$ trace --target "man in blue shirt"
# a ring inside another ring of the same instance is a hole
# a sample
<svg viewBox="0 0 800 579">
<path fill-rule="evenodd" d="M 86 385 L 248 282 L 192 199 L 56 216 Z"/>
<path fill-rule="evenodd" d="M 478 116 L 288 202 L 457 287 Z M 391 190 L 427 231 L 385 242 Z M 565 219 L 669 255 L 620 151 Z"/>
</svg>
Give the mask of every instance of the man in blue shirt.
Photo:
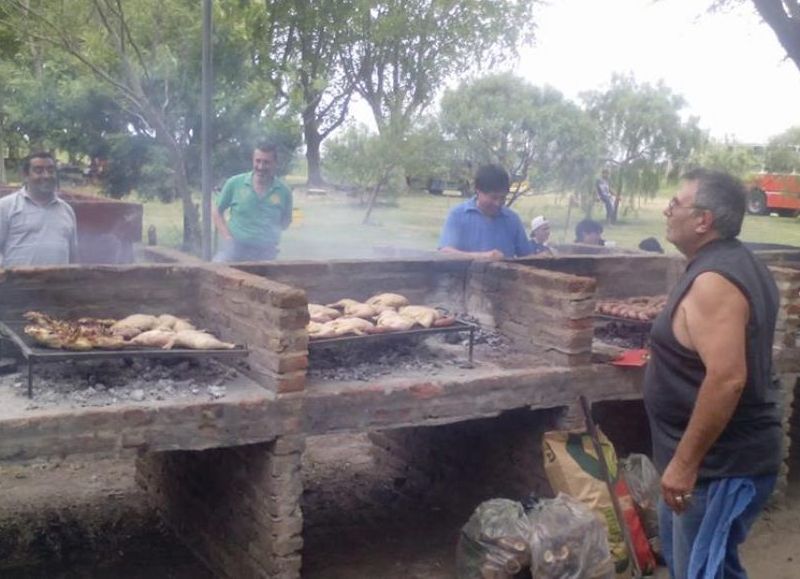
<svg viewBox="0 0 800 579">
<path fill-rule="evenodd" d="M 527 256 L 533 252 L 522 221 L 516 213 L 505 206 L 505 202 L 510 186 L 510 180 L 507 172 L 499 165 L 484 165 L 479 168 L 475 177 L 475 197 L 453 208 L 448 215 L 442 231 L 439 243 L 439 250 L 444 253 L 480 259 L 500 259 Z"/>
</svg>

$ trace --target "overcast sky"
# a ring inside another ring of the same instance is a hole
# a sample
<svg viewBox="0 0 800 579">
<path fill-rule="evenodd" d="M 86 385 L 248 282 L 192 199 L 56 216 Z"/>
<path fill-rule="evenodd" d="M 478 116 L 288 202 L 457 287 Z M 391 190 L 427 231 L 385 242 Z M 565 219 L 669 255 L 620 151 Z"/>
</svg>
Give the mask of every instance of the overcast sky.
<svg viewBox="0 0 800 579">
<path fill-rule="evenodd" d="M 632 73 L 638 81 L 656 82 L 660 79 L 688 101 L 687 111 L 700 117 L 700 125 L 717 138 L 729 136 L 743 142 L 760 143 L 794 125 L 800 125 L 800 70 L 787 58 L 770 27 L 761 21 L 749 2 L 734 12 L 726 14 L 705 14 L 704 9 L 711 0 L 551 0 L 550 5 L 538 8 L 536 45 L 525 49 L 515 71 L 535 84 L 549 84 L 574 100 L 581 91 L 607 88 L 613 72 Z"/>
</svg>

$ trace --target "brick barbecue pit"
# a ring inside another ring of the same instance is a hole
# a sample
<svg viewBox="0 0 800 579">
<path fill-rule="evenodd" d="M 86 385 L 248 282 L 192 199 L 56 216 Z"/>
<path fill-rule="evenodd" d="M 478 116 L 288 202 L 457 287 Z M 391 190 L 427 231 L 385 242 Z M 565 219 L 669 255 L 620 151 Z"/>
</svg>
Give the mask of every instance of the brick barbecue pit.
<svg viewBox="0 0 800 579">
<path fill-rule="evenodd" d="M 425 484 L 431 449 L 444 449 L 470 431 L 503 432 L 498 440 L 512 449 L 524 437 L 526 448 L 535 448 L 537 439 L 513 433 L 578 424 L 577 397 L 583 394 L 597 404 L 640 400 L 641 371 L 596 363 L 594 300 L 665 293 L 684 265 L 669 257 L 601 255 L 491 263 L 454 260 L 412 261 L 275 262 L 232 267 L 195 264 L 0 271 L 1 320 L 35 308 L 57 316 L 118 316 L 137 312 L 182 314 L 219 333 L 221 339 L 249 345 L 250 354 L 241 384 L 217 399 L 125 401 L 102 408 L 25 409 L 18 404 L 4 405 L 12 397 L 0 385 L 0 461 L 85 452 L 136 453 L 140 481 L 177 533 L 221 577 L 299 577 L 303 519 L 300 508 L 306 438 L 368 435 L 372 445 L 383 447 L 390 480 L 398 479 L 392 468 L 423 474 L 403 484 Z M 345 297 L 363 299 L 381 292 L 401 293 L 413 303 L 443 307 L 478 321 L 489 339 L 476 345 L 473 365 L 466 365 L 464 345 L 435 337 L 367 354 L 365 374 L 334 376 L 337 360 L 352 372 L 355 353 L 330 354 L 326 364 L 315 365 L 305 330 L 307 302 L 326 303 Z M 778 351 L 788 390 L 796 377 L 799 270 L 782 263 L 775 270 L 784 299 Z M 516 488 L 541 488 L 541 476 L 526 465 L 527 477 L 515 472 Z M 471 489 L 470 501 L 494 487 Z M 456 463 L 464 457 L 455 449 Z"/>
</svg>

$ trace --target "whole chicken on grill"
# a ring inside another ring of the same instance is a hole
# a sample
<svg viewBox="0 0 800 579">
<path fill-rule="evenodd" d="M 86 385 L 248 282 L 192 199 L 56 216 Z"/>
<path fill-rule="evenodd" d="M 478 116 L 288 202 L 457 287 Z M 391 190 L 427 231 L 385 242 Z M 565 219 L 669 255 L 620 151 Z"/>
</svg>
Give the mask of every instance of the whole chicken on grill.
<svg viewBox="0 0 800 579">
<path fill-rule="evenodd" d="M 355 317 L 344 317 L 325 323 L 328 327 L 333 329 L 334 336 L 341 336 L 349 334 L 362 335 L 370 332 L 375 326 L 367 320 Z"/>
<path fill-rule="evenodd" d="M 317 304 L 310 304 L 307 305 L 311 322 L 324 323 L 337 318 L 343 314 L 337 309 Z"/>
<path fill-rule="evenodd" d="M 186 330 L 175 333 L 174 346 L 179 347 L 202 350 L 219 349 L 232 349 L 236 347 L 235 344 L 221 341 L 209 333 L 196 330 Z"/>
<path fill-rule="evenodd" d="M 356 302 L 345 306 L 344 311 L 345 316 L 361 318 L 367 319 L 375 317 L 379 312 L 371 305 Z"/>
<path fill-rule="evenodd" d="M 391 293 L 382 293 L 371 297 L 365 302 L 368 304 L 373 306 L 394 308 L 395 309 L 400 308 L 404 306 L 408 306 L 410 302 L 407 298 L 399 294 Z"/>
<path fill-rule="evenodd" d="M 403 315 L 393 310 L 387 310 L 378 315 L 376 326 L 391 331 L 406 331 L 412 329 L 416 324 L 415 320 L 409 317 Z"/>
<path fill-rule="evenodd" d="M 116 322 L 111 328 L 112 334 L 120 336 L 126 339 L 130 339 L 143 332 L 156 328 L 160 324 L 156 316 L 141 314 L 134 314 Z"/>
<path fill-rule="evenodd" d="M 431 328 L 442 315 L 435 309 L 430 307 L 424 306 L 411 305 L 400 308 L 399 313 L 403 316 L 414 320 L 418 324 L 426 328 Z"/>
<path fill-rule="evenodd" d="M 141 333 L 130 340 L 129 345 L 153 348 L 171 349 L 175 343 L 176 333 L 172 331 L 168 330 L 153 329 Z"/>
<path fill-rule="evenodd" d="M 356 300 L 348 298 L 344 298 L 333 303 L 327 304 L 327 307 L 334 308 L 339 310 L 343 310 L 349 305 L 359 304 L 360 302 Z"/>
<path fill-rule="evenodd" d="M 311 321 L 307 324 L 306 329 L 310 339 L 321 338 L 328 338 L 335 337 L 336 335 L 335 329 L 327 323 L 322 323 Z"/>
</svg>

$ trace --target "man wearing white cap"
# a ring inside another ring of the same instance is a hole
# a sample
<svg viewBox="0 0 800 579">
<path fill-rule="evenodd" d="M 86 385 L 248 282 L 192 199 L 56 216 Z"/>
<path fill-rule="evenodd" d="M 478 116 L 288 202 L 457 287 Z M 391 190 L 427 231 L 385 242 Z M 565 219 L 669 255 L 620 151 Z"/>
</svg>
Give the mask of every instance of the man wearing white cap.
<svg viewBox="0 0 800 579">
<path fill-rule="evenodd" d="M 534 254 L 540 254 L 544 253 L 552 255 L 553 251 L 547 244 L 551 230 L 549 221 L 544 216 L 540 215 L 533 218 L 531 222 L 530 237 L 530 244 Z"/>
</svg>

